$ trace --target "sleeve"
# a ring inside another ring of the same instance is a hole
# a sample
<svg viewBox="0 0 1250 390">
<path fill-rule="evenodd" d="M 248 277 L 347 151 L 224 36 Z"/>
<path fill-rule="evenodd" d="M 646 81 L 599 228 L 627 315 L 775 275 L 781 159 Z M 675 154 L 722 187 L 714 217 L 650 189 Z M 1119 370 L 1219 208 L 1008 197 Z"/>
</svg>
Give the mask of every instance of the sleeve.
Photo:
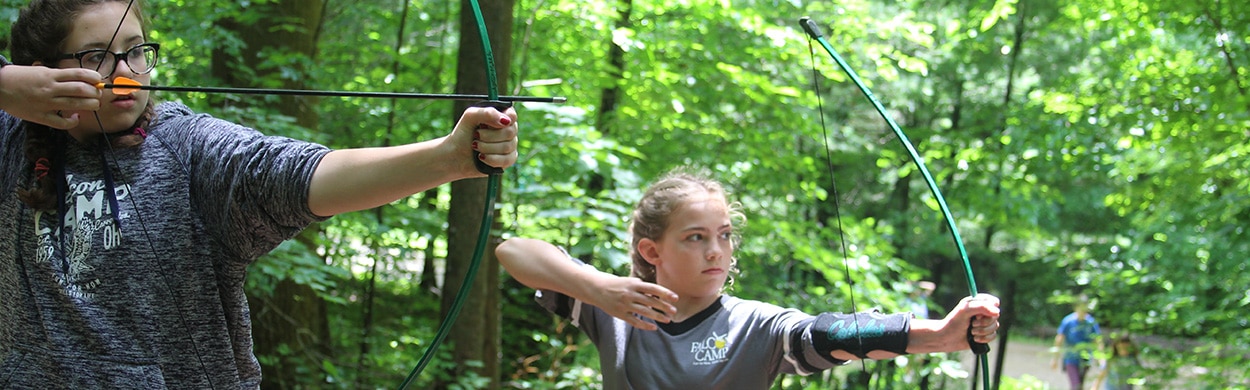
<svg viewBox="0 0 1250 390">
<path fill-rule="evenodd" d="M 253 129 L 201 114 L 194 114 L 184 106 L 168 103 L 161 106 L 160 115 L 151 133 L 167 144 L 181 165 L 190 183 L 192 201 L 212 234 L 219 239 L 240 258 L 250 261 L 272 250 L 283 241 L 293 237 L 311 223 L 327 219 L 313 214 L 307 205 L 312 174 L 329 149 L 323 145 L 276 136 L 267 136 Z"/>
<path fill-rule="evenodd" d="M 782 367 L 781 372 L 802 375 L 808 375 L 848 363 L 849 362 L 833 358 L 828 351 L 823 351 L 817 344 L 814 330 L 816 317 L 805 316 L 805 318 L 790 326 L 787 332 L 787 336 L 784 341 L 783 358 L 787 364 Z"/>
<path fill-rule="evenodd" d="M 809 375 L 848 363 L 835 358 L 818 346 L 820 342 L 816 337 L 819 332 L 812 331 L 816 326 L 816 317 L 793 308 L 785 308 L 768 303 L 751 300 L 741 300 L 730 297 L 724 300 L 725 310 L 730 317 L 729 323 L 734 324 L 730 333 L 738 334 L 732 337 L 746 344 L 753 354 L 762 354 L 770 350 L 775 354 L 775 359 L 768 359 L 767 369 L 774 373 Z"/>
<path fill-rule="evenodd" d="M 27 168 L 23 147 L 14 145 L 23 145 L 24 137 L 19 134 L 20 120 L 0 109 L 0 146 L 0 167 L 4 167 L 0 172 L 0 193 L 11 194 L 15 191 L 18 182 L 23 175 L 22 171 Z"/>
</svg>

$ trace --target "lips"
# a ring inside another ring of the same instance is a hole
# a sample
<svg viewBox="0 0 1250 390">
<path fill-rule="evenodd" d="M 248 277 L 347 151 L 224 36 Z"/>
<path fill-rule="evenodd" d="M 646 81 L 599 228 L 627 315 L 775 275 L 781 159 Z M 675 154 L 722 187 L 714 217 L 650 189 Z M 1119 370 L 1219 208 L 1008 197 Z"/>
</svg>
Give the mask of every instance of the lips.
<svg viewBox="0 0 1250 390">
<path fill-rule="evenodd" d="M 109 103 L 116 107 L 123 109 L 129 109 L 135 107 L 136 101 L 133 96 L 119 96 Z"/>
<path fill-rule="evenodd" d="M 714 275 L 720 274 L 724 273 L 724 270 L 720 268 L 712 268 L 702 271 L 703 274 Z"/>
</svg>

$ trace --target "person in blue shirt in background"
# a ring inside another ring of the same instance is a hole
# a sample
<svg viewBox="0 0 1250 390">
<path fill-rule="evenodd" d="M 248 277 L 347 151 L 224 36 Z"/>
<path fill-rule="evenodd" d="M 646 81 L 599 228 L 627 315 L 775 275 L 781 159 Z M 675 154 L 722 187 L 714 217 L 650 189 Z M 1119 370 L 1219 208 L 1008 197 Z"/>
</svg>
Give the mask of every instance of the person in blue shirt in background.
<svg viewBox="0 0 1250 390">
<path fill-rule="evenodd" d="M 1097 345 L 1099 345 L 1100 329 L 1097 321 L 1089 312 L 1089 303 L 1083 296 L 1074 305 L 1074 311 L 1063 318 L 1058 327 L 1055 342 L 1055 351 L 1062 353 L 1063 366 L 1066 373 L 1072 390 L 1081 390 L 1086 372 L 1088 371 L 1090 359 Z M 1058 370 L 1059 356 L 1057 353 L 1052 360 L 1052 367 Z"/>
</svg>

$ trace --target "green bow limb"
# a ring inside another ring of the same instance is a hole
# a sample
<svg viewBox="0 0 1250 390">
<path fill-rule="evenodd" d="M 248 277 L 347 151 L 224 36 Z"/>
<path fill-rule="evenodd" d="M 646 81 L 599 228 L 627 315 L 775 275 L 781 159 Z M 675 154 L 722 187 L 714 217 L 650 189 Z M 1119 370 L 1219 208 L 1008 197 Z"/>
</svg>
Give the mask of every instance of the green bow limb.
<svg viewBox="0 0 1250 390">
<path fill-rule="evenodd" d="M 807 17 L 802 17 L 800 23 L 809 36 L 820 44 L 872 104 L 879 114 L 887 123 L 909 155 L 924 178 L 929 189 L 936 199 L 947 225 L 949 231 L 960 256 L 971 296 L 978 296 L 978 291 L 975 279 L 966 250 L 951 212 L 934 179 L 928 170 L 921 156 L 897 123 L 887 114 L 885 108 L 861 80 L 857 74 L 832 47 L 814 21 Z M 976 354 L 982 375 L 984 389 L 990 389 L 987 354 L 990 347 L 984 343 L 975 342 L 971 333 L 971 323 L 966 337 L 972 351 Z"/>
<path fill-rule="evenodd" d="M 495 201 L 500 185 L 502 169 L 492 167 L 483 163 L 474 154 L 474 161 L 479 171 L 488 174 L 487 192 L 477 242 L 464 280 L 453 301 L 446 317 L 441 323 L 434 338 L 417 364 L 399 387 L 400 390 L 406 389 L 433 359 L 434 353 L 449 333 L 472 289 L 473 282 L 481 263 L 490 234 L 493 221 Z M 477 0 L 468 0 L 477 23 L 484 53 L 486 75 L 488 82 L 488 100 L 477 105 L 493 107 L 501 111 L 505 110 L 511 104 L 499 101 L 499 96 L 493 52 L 490 43 L 484 18 Z"/>
</svg>

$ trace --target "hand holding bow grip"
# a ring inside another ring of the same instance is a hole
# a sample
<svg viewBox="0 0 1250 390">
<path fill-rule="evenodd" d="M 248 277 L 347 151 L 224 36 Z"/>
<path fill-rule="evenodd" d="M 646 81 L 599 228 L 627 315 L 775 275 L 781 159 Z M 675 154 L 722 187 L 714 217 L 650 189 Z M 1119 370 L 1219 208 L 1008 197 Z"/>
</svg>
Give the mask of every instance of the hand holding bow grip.
<svg viewBox="0 0 1250 390">
<path fill-rule="evenodd" d="M 474 151 L 474 160 L 475 166 L 479 172 L 490 175 L 495 174 L 501 174 L 503 169 L 486 164 L 482 159 L 482 153 Z M 490 107 L 495 109 L 500 112 L 504 112 L 514 105 L 510 102 L 495 100 L 487 100 L 478 102 L 472 105 L 472 107 Z M 486 129 L 490 127 L 483 125 L 478 125 L 477 129 Z"/>
<path fill-rule="evenodd" d="M 976 355 L 986 355 L 990 350 L 989 344 L 984 343 L 976 342 L 972 333 L 972 324 L 970 323 L 967 331 L 966 338 L 972 352 Z"/>
</svg>

